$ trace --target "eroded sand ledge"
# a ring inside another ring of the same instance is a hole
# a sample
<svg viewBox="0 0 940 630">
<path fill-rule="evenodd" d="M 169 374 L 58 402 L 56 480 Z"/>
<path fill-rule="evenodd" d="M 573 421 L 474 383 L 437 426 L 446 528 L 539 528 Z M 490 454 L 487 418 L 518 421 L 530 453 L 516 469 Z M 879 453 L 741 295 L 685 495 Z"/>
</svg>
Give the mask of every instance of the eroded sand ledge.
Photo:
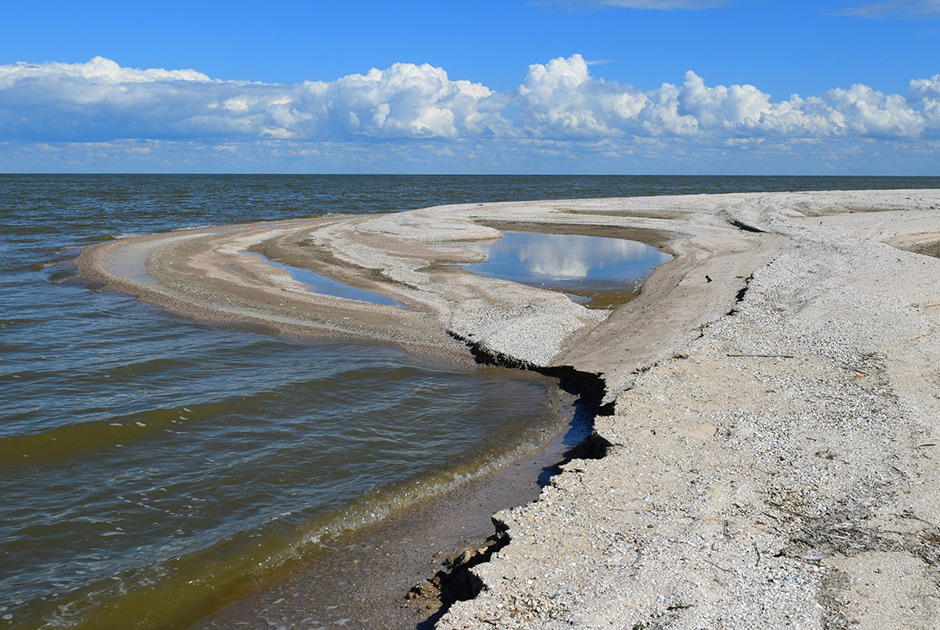
<svg viewBox="0 0 940 630">
<path fill-rule="evenodd" d="M 596 432 L 611 445 L 602 459 L 572 461 L 534 503 L 497 514 L 512 542 L 477 570 L 485 589 L 476 599 L 456 604 L 438 625 L 443 628 L 668 627 L 672 628 L 885 627 L 936 628 L 940 617 L 940 260 L 913 252 L 932 252 L 940 238 L 940 191 L 906 191 L 753 194 L 449 206 L 395 214 L 322 219 L 167 234 L 110 242 L 86 250 L 79 262 L 84 276 L 195 317 L 252 322 L 291 335 L 361 335 L 436 354 L 466 358 L 466 340 L 495 356 L 533 366 L 566 366 L 603 375 L 615 414 L 597 418 Z M 460 241 L 493 238 L 505 228 L 624 236 L 662 246 L 676 256 L 647 281 L 639 298 L 605 316 L 551 292 L 475 276 L 448 264 L 469 260 L 473 253 L 459 248 Z M 394 297 L 411 311 L 319 296 L 249 251 Z"/>
</svg>

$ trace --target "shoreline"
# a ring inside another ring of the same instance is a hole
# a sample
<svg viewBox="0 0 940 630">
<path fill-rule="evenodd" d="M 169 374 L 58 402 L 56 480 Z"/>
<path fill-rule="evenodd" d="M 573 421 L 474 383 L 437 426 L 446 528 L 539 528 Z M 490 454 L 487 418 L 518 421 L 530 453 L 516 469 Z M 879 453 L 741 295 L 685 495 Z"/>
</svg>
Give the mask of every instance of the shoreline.
<svg viewBox="0 0 940 630">
<path fill-rule="evenodd" d="M 373 524 L 347 531 L 325 548 L 305 555 L 262 579 L 260 583 L 186 626 L 195 630 L 204 630 L 249 622 L 263 627 L 275 618 L 289 627 L 316 612 L 329 623 L 340 623 L 354 627 L 431 627 L 457 596 L 464 597 L 465 584 L 425 588 L 437 574 L 460 575 L 458 581 L 468 579 L 467 567 L 461 559 L 452 564 L 447 558 L 472 556 L 471 565 L 479 560 L 479 551 L 501 540 L 495 535 L 492 514 L 500 510 L 535 500 L 550 474 L 570 458 L 583 451 L 589 440 L 580 436 L 570 445 L 570 433 L 590 435 L 594 413 L 583 408 L 597 406 L 597 380 L 565 369 L 538 368 L 532 373 L 558 380 L 555 394 L 573 410 L 550 441 L 450 490 L 394 511 Z M 233 315 L 209 305 L 188 303 L 145 273 L 151 254 L 167 244 L 178 245 L 205 235 L 254 230 L 256 226 L 224 226 L 134 237 L 115 265 L 114 252 L 122 253 L 122 241 L 110 241 L 87 248 L 78 263 L 83 278 L 117 291 L 129 293 L 169 310 L 211 322 L 232 322 L 281 336 L 303 338 L 316 337 L 363 336 L 306 321 L 271 321 L 245 314 Z M 453 348 L 433 348 L 386 337 L 378 340 L 440 362 L 483 364 L 503 369 L 529 369 L 503 357 L 485 357 L 469 342 L 448 336 Z M 336 616 L 339 611 L 348 611 L 366 607 L 351 617 Z M 297 597 L 303 598 L 303 606 L 291 606 Z M 344 589 L 339 593 L 334 584 L 343 582 Z"/>
<path fill-rule="evenodd" d="M 564 443 L 568 424 L 546 444 L 456 488 L 395 511 L 376 523 L 346 533 L 328 547 L 300 558 L 248 594 L 187 626 L 193 630 L 229 628 L 241 623 L 253 627 L 298 627 L 336 624 L 356 628 L 431 628 L 456 598 L 467 598 L 475 586 L 469 583 L 467 569 L 505 542 L 496 532 L 492 518 L 495 512 L 535 500 L 549 475 L 579 449 Z"/>
<path fill-rule="evenodd" d="M 354 334 L 459 358 L 463 339 L 488 355 L 523 367 L 573 369 L 602 376 L 613 415 L 599 417 L 595 430 L 611 446 L 602 460 L 573 460 L 540 492 L 538 500 L 496 514 L 511 542 L 473 572 L 484 584 L 479 597 L 452 606 L 438 628 L 605 626 L 608 621 L 687 628 L 709 621 L 710 627 L 879 627 L 886 619 L 925 629 L 937 615 L 940 534 L 927 506 L 940 504 L 936 489 L 918 479 L 937 479 L 938 466 L 930 451 L 939 440 L 933 374 L 925 367 L 940 361 L 937 343 L 940 262 L 893 246 L 927 249 L 940 240 L 940 221 L 929 212 L 940 207 L 940 191 L 919 190 L 715 195 L 450 206 L 403 213 L 247 228 L 210 238 L 188 238 L 149 257 L 147 271 L 169 290 L 137 286 L 131 292 L 185 314 L 259 323 L 283 334 Z M 458 273 L 442 264 L 460 255 L 439 245 L 494 237 L 495 225 L 541 225 L 549 229 L 596 231 L 646 230 L 676 257 L 650 276 L 638 298 L 610 313 L 592 314 L 554 293 Z M 388 295 L 414 309 L 390 321 L 388 310 L 307 295 L 291 280 L 237 257 L 248 250 Z M 106 244 L 79 264 L 83 273 L 123 290 L 109 274 Z"/>
</svg>

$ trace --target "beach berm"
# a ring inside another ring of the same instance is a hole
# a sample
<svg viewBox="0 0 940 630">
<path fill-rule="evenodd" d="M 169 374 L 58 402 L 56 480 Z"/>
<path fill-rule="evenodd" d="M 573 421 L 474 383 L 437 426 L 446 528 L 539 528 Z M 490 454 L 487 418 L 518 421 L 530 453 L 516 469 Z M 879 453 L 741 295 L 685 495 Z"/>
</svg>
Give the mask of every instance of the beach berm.
<svg viewBox="0 0 940 630">
<path fill-rule="evenodd" d="M 930 255 L 940 249 L 940 190 L 710 195 L 448 206 L 384 215 L 328 218 L 200 230 L 107 242 L 85 252 L 80 263 L 86 276 L 184 313 L 204 318 L 244 321 L 290 335 L 355 335 L 402 345 L 414 351 L 466 358 L 468 345 L 493 360 L 524 367 L 569 367 L 603 378 L 608 414 L 595 418 L 595 443 L 605 446 L 599 458 L 570 460 L 533 502 L 495 514 L 510 543 L 473 570 L 483 584 L 477 597 L 451 606 L 438 628 L 938 628 L 940 620 L 940 260 Z M 478 255 L 460 243 L 497 238 L 505 230 L 590 234 L 642 240 L 674 255 L 647 280 L 638 298 L 610 311 L 589 310 L 554 292 L 471 274 L 455 265 Z M 319 295 L 253 253 L 394 298 L 409 310 Z"/>
</svg>

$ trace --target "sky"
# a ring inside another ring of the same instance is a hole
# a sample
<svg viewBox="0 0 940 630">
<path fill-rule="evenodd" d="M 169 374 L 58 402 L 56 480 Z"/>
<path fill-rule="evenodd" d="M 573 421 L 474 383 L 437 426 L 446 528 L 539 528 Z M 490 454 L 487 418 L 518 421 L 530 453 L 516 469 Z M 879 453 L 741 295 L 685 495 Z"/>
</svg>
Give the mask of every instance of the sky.
<svg viewBox="0 0 940 630">
<path fill-rule="evenodd" d="M 241 0 L 144 3 L 86 1 L 81 3 L 38 0 L 6 7 L 0 22 L 0 172 L 540 173 L 659 174 L 940 175 L 940 0 L 505 0 L 382 2 L 375 0 L 246 2 Z"/>
</svg>

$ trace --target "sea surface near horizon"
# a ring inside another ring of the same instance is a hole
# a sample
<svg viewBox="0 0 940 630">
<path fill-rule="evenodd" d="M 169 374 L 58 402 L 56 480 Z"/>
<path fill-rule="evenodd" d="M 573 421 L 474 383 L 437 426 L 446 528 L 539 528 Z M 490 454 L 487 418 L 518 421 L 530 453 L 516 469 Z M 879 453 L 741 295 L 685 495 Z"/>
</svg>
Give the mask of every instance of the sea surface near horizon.
<svg viewBox="0 0 940 630">
<path fill-rule="evenodd" d="M 73 261 L 83 247 L 105 239 L 191 227 L 336 214 L 390 212 L 451 203 L 732 192 L 890 188 L 940 188 L 940 178 L 842 177 L 216 175 L 0 175 L 0 494 L 0 628 L 180 627 L 204 614 L 286 559 L 327 541 L 339 531 L 380 519 L 387 511 L 441 491 L 534 444 L 561 421 L 553 408 L 552 381 L 499 369 L 472 369 L 415 358 L 393 348 L 341 340 L 290 342 L 238 328 L 191 321 L 79 280 Z"/>
</svg>

